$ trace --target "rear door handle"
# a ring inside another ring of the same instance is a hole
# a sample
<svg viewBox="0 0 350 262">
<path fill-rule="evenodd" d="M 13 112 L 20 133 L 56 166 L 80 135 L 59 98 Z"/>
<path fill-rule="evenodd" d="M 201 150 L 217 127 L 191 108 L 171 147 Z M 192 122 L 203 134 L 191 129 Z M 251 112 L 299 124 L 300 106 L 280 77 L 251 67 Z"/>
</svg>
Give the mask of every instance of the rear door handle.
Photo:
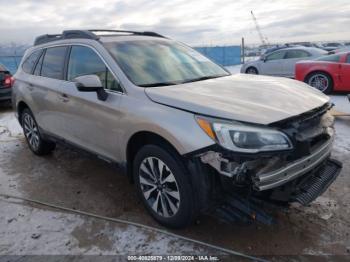
<svg viewBox="0 0 350 262">
<path fill-rule="evenodd" d="M 69 100 L 69 98 L 67 94 L 61 94 L 59 98 L 62 102 L 68 102 Z"/>
</svg>

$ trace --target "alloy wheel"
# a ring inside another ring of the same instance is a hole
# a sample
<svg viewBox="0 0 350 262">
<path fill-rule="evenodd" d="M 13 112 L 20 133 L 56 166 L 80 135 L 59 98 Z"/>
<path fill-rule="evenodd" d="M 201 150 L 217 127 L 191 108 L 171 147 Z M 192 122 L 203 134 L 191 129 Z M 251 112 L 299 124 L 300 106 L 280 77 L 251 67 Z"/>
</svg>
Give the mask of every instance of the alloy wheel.
<svg viewBox="0 0 350 262">
<path fill-rule="evenodd" d="M 24 133 L 27 139 L 27 140 L 30 145 L 34 150 L 38 150 L 40 141 L 40 138 L 38 128 L 32 116 L 28 114 L 24 114 L 23 119 L 23 127 Z"/>
<path fill-rule="evenodd" d="M 174 175 L 167 165 L 161 160 L 157 158 L 153 157 L 146 157 L 142 162 L 139 169 L 139 181 L 143 195 L 148 205 L 160 216 L 168 218 L 174 216 L 178 212 L 180 205 L 180 194 L 178 185 Z"/>
<path fill-rule="evenodd" d="M 320 91 L 325 92 L 327 89 L 329 85 L 329 81 L 327 77 L 325 75 L 321 74 L 316 74 L 312 76 L 311 76 L 308 82 L 309 85 L 319 90 Z"/>
</svg>

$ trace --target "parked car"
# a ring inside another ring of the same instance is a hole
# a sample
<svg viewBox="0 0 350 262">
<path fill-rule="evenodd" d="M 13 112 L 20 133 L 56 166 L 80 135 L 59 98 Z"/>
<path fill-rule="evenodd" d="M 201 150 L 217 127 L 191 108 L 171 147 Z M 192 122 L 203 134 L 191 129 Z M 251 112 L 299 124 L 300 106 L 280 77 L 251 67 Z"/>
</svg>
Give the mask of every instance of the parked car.
<svg viewBox="0 0 350 262">
<path fill-rule="evenodd" d="M 0 102 L 6 102 L 11 100 L 11 92 L 12 88 L 13 80 L 12 76 L 5 66 L 4 66 L 0 64 Z"/>
<path fill-rule="evenodd" d="M 323 49 L 330 52 L 331 51 L 333 51 L 337 49 L 343 48 L 344 46 L 343 44 L 334 42 L 335 43 L 328 43 L 322 44 L 322 49 Z"/>
<path fill-rule="evenodd" d="M 323 50 L 317 48 L 299 47 L 289 47 L 291 48 L 286 48 L 275 51 L 266 55 L 261 56 L 259 60 L 254 61 L 250 62 L 244 64 L 241 69 L 241 73 L 252 74 L 257 74 L 275 76 L 282 76 L 287 77 L 294 78 L 295 66 L 296 62 L 303 60 L 316 58 L 327 54 L 327 52 Z"/>
<path fill-rule="evenodd" d="M 350 46 L 345 46 L 347 47 L 343 47 L 339 49 L 336 49 L 330 52 L 330 54 L 334 54 L 346 52 L 350 52 Z"/>
<path fill-rule="evenodd" d="M 350 52 L 341 53 L 322 57 L 317 59 L 309 61 L 304 61 L 297 63 L 296 68 L 296 79 L 302 81 L 319 90 L 327 94 L 331 93 L 333 91 L 350 91 Z"/>
<path fill-rule="evenodd" d="M 108 31 L 91 31 L 71 30 L 55 36 L 45 35 L 37 38 L 33 47 L 27 50 L 15 76 L 13 95 L 13 104 L 16 115 L 23 129 L 30 150 L 37 155 L 49 154 L 58 142 L 67 143 L 92 153 L 104 160 L 117 164 L 134 183 L 138 194 L 150 214 L 160 223 L 166 226 L 177 228 L 191 224 L 200 213 L 216 214 L 232 221 L 246 214 L 245 219 L 261 219 L 265 217 L 257 213 L 263 203 L 268 202 L 285 207 L 292 202 L 308 204 L 324 191 L 337 176 L 342 164 L 330 158 L 334 136 L 333 119 L 329 112 L 331 107 L 329 97 L 299 81 L 258 76 L 232 75 L 223 68 L 187 46 L 152 32 Z"/>
</svg>

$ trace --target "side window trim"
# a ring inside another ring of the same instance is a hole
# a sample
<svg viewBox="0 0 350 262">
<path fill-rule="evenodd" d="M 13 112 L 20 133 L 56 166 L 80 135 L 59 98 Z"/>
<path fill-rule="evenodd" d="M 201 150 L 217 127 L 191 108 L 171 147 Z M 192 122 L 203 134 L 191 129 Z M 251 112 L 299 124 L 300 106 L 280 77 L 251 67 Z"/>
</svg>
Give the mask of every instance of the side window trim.
<svg viewBox="0 0 350 262">
<path fill-rule="evenodd" d="M 41 73 L 43 61 L 46 51 L 46 49 L 42 49 L 41 54 L 36 62 L 33 70 L 32 72 L 33 76 L 36 70 L 37 65 L 38 66 L 41 59 L 42 59 L 40 66 L 39 72 L 38 75 L 35 76 L 41 76 Z"/>
<path fill-rule="evenodd" d="M 67 45 L 67 51 L 65 56 L 64 65 L 63 76 L 63 80 L 66 81 L 70 82 L 72 81 L 68 81 L 68 68 L 69 62 L 71 51 L 73 45 L 69 45 L 68 47 Z"/>
<path fill-rule="evenodd" d="M 66 56 L 65 67 L 66 71 L 64 77 L 65 77 L 64 80 L 69 82 L 73 82 L 68 80 L 68 69 L 70 56 L 72 47 L 76 46 L 80 46 L 85 47 L 91 49 L 94 53 L 98 54 L 97 55 L 101 60 L 105 66 L 111 73 L 112 75 L 115 79 L 120 87 L 121 91 L 114 90 L 108 89 L 105 88 L 105 91 L 108 92 L 116 93 L 121 94 L 126 94 L 125 88 L 122 85 L 119 79 L 111 69 L 110 67 L 103 57 L 102 57 L 96 49 L 88 45 L 76 44 L 71 44 L 68 49 L 69 49 L 68 55 Z"/>
</svg>

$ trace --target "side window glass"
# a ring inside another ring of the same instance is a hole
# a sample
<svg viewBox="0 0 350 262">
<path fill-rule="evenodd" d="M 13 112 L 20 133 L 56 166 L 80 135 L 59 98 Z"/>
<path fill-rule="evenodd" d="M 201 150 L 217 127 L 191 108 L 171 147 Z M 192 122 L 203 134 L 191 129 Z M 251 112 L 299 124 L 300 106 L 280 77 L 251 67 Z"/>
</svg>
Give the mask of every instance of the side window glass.
<svg viewBox="0 0 350 262">
<path fill-rule="evenodd" d="M 71 50 L 68 67 L 68 73 L 67 77 L 69 81 L 70 81 L 79 76 L 88 75 L 97 75 L 100 79 L 103 86 L 106 89 L 122 92 L 122 90 L 118 82 L 114 77 L 100 57 L 90 48 L 82 46 L 73 46 Z"/>
<path fill-rule="evenodd" d="M 41 74 L 42 76 L 57 79 L 63 79 L 64 64 L 67 47 L 56 47 L 48 48 L 46 51 L 43 61 L 42 65 Z"/>
<path fill-rule="evenodd" d="M 287 53 L 285 59 L 294 59 L 308 57 L 309 55 L 308 53 L 300 50 L 289 50 L 291 51 L 287 51 Z"/>
<path fill-rule="evenodd" d="M 266 61 L 270 61 L 283 59 L 284 57 L 285 52 L 276 52 L 272 54 L 267 56 L 266 59 Z"/>
<path fill-rule="evenodd" d="M 349 63 L 350 65 L 350 55 L 348 55 L 347 58 L 346 63 Z"/>
<path fill-rule="evenodd" d="M 38 50 L 36 51 L 35 51 L 30 55 L 28 57 L 23 63 L 22 67 L 23 71 L 29 74 L 31 74 L 36 63 L 38 59 L 42 52 L 42 50 Z"/>
<path fill-rule="evenodd" d="M 34 70 L 34 73 L 32 74 L 39 76 L 41 72 L 42 64 L 44 56 L 44 55 L 43 53 L 40 57 L 40 58 Z"/>
</svg>

